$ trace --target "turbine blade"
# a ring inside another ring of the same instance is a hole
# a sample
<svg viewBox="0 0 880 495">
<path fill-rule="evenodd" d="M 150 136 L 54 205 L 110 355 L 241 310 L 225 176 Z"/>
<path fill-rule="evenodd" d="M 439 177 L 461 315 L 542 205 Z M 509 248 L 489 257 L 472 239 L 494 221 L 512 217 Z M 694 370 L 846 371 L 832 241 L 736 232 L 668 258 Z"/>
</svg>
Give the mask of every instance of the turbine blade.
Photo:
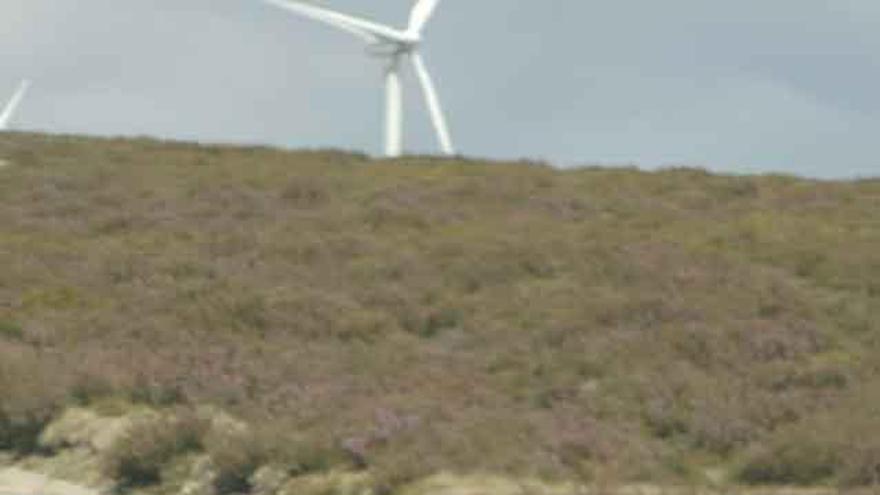
<svg viewBox="0 0 880 495">
<path fill-rule="evenodd" d="M 314 20 L 316 20 L 325 24 L 350 33 L 371 43 L 378 41 L 378 38 L 365 31 L 358 29 L 351 25 L 340 21 L 339 19 L 329 16 L 321 9 L 308 5 L 298 3 L 274 0 L 265 0 L 265 2 Z"/>
<path fill-rule="evenodd" d="M 386 75 L 386 141 L 385 152 L 387 157 L 399 157 L 402 152 L 403 126 L 403 98 L 399 64 L 397 60 L 394 60 Z"/>
<path fill-rule="evenodd" d="M 7 128 L 17 108 L 20 104 L 30 86 L 30 81 L 24 79 L 19 85 L 16 91 L 0 115 L 0 130 L 3 130 Z"/>
<path fill-rule="evenodd" d="M 409 32 L 417 34 L 421 32 L 425 25 L 431 18 L 440 0 L 418 0 L 411 12 L 408 30 Z"/>
<path fill-rule="evenodd" d="M 412 58 L 413 64 L 424 93 L 426 102 L 437 137 L 443 153 L 450 155 L 454 155 L 455 151 L 445 117 L 434 84 L 421 56 L 418 52 L 412 52 Z"/>
<path fill-rule="evenodd" d="M 408 40 L 404 33 L 392 28 L 363 19 L 343 14 L 309 4 L 293 0 L 264 0 L 265 2 L 286 10 L 324 23 L 356 35 L 370 42 L 376 42 L 384 40 L 395 42 L 402 42 Z"/>
</svg>

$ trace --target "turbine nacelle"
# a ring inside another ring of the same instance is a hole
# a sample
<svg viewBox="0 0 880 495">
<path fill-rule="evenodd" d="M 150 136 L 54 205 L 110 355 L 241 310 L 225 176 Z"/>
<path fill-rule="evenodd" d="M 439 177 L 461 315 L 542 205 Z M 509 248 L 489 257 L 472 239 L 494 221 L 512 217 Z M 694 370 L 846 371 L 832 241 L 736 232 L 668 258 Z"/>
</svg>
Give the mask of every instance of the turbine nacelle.
<svg viewBox="0 0 880 495">
<path fill-rule="evenodd" d="M 408 45 L 412 47 L 416 47 L 421 44 L 422 40 L 423 40 L 421 32 L 414 32 L 408 31 L 404 33 L 404 44 Z"/>
<path fill-rule="evenodd" d="M 378 58 L 384 58 L 395 59 L 409 54 L 417 50 L 420 43 L 377 42 L 376 43 L 368 44 L 366 48 L 367 53 L 372 56 Z"/>
</svg>

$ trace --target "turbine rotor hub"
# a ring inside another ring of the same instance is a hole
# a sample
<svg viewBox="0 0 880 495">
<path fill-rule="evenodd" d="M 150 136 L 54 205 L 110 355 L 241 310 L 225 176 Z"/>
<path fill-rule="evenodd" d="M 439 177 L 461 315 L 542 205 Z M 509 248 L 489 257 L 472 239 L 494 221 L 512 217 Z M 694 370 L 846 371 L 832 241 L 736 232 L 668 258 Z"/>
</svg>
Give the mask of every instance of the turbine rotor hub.
<svg viewBox="0 0 880 495">
<path fill-rule="evenodd" d="M 417 49 L 419 43 L 386 42 L 381 42 L 369 45 L 368 44 L 367 51 L 372 56 L 384 58 L 397 58 L 409 54 Z"/>
</svg>

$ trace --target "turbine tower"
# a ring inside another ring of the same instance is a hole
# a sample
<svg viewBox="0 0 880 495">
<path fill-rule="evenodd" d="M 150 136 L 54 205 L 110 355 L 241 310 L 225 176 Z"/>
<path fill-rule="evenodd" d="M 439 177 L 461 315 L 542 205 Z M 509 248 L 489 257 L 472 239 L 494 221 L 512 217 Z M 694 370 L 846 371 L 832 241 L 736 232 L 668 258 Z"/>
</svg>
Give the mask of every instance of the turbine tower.
<svg viewBox="0 0 880 495">
<path fill-rule="evenodd" d="M 358 37 L 367 43 L 369 53 L 383 58 L 386 62 L 385 75 L 386 111 L 385 134 L 385 154 L 390 157 L 401 156 L 403 144 L 403 100 L 401 80 L 402 64 L 407 57 L 412 63 L 422 89 L 442 153 L 453 155 L 455 151 L 446 120 L 434 83 L 419 52 L 423 29 L 433 14 L 440 0 L 418 0 L 412 10 L 407 29 L 401 30 L 294 0 L 262 0 L 283 9 L 326 24 Z"/>
<path fill-rule="evenodd" d="M 23 99 L 30 85 L 30 81 L 24 80 L 19 84 L 18 88 L 0 114 L 0 131 L 6 130 L 17 108 Z"/>
</svg>

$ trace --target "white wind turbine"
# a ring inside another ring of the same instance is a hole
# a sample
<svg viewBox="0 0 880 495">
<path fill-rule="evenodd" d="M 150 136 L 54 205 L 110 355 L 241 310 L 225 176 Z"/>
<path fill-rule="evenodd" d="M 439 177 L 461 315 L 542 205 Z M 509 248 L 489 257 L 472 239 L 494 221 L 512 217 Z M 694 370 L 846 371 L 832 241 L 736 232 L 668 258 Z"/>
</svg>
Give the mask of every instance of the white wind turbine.
<svg viewBox="0 0 880 495">
<path fill-rule="evenodd" d="M 24 80 L 20 84 L 10 100 L 3 109 L 2 113 L 0 113 L 0 131 L 6 130 L 17 108 L 23 99 L 30 85 L 30 81 Z"/>
<path fill-rule="evenodd" d="M 401 63 L 406 57 L 410 58 L 422 88 L 433 125 L 442 151 L 448 155 L 455 154 L 447 123 L 432 79 L 418 50 L 422 39 L 421 32 L 434 12 L 440 0 L 418 0 L 412 10 L 407 30 L 400 30 L 363 19 L 339 13 L 295 0 L 264 0 L 264 1 L 289 11 L 324 23 L 359 37 L 369 44 L 370 53 L 381 57 L 387 61 L 385 77 L 386 99 L 385 151 L 387 156 L 394 157 L 401 156 L 403 140 L 403 101 L 401 81 Z"/>
</svg>

